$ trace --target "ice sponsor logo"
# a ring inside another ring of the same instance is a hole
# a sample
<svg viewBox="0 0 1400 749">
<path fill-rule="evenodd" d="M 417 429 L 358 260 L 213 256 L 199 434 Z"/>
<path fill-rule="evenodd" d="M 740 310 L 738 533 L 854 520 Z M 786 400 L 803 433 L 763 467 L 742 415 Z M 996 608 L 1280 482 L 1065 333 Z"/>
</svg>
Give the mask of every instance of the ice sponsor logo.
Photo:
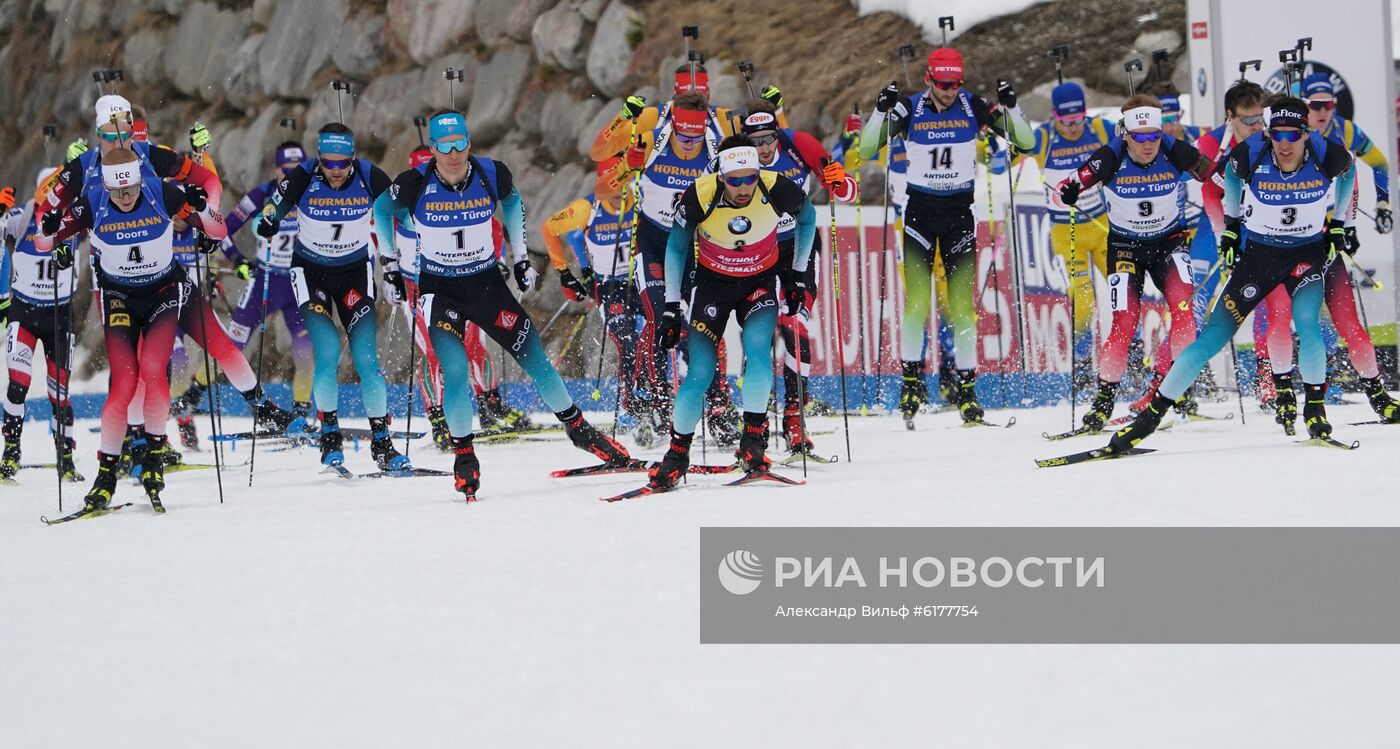
<svg viewBox="0 0 1400 749">
<path fill-rule="evenodd" d="M 764 569 L 762 561 L 757 555 L 745 550 L 734 550 L 727 554 L 721 561 L 718 567 L 717 574 L 722 587 L 731 594 L 741 596 L 750 594 L 758 588 L 762 581 Z"/>
</svg>

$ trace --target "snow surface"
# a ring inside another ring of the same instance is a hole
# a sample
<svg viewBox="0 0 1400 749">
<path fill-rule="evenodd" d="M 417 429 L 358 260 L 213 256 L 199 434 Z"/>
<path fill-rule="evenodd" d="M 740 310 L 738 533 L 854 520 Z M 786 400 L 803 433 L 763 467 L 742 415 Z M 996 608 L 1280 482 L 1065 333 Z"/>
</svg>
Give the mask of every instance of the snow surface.
<svg viewBox="0 0 1400 749">
<path fill-rule="evenodd" d="M 917 433 L 890 417 L 851 419 L 854 462 L 812 467 L 808 487 L 710 488 L 722 479 L 703 476 L 678 493 L 608 506 L 596 498 L 639 484 L 637 475 L 553 481 L 547 470 L 593 462 L 561 440 L 482 446 L 483 499 L 470 507 L 454 499 L 447 479 L 387 479 L 354 483 L 317 474 L 312 451 L 260 452 L 254 489 L 243 471 L 225 472 L 226 504 L 219 505 L 210 471 L 170 474 L 166 516 L 155 517 L 136 489 L 123 484 L 117 498 L 139 503 L 110 516 L 45 528 L 37 516 L 56 514 L 53 478 L 43 471 L 21 472 L 22 487 L 0 487 L 0 742 L 7 747 L 80 746 L 446 746 L 475 740 L 491 746 L 811 746 L 1105 747 L 1392 746 L 1400 652 L 1389 646 L 702 646 L 698 644 L 698 529 L 703 526 L 1062 526 L 1397 525 L 1400 427 L 1344 425 L 1373 417 L 1364 404 L 1331 408 L 1340 437 L 1363 440 L 1362 450 L 1347 452 L 1295 445 L 1251 407 L 1247 422 L 1192 423 L 1152 437 L 1152 456 L 1059 469 L 1036 469 L 1030 459 L 1091 447 L 1089 438 L 1048 444 L 1039 433 L 1071 426 L 1067 407 L 1020 412 L 1015 429 L 961 429 L 952 414 L 921 417 Z M 23 441 L 28 461 L 51 460 L 51 444 L 41 425 L 30 422 Z M 78 429 L 80 468 L 92 476 L 96 435 Z M 451 459 L 417 442 L 411 454 L 422 466 L 448 468 Z M 816 438 L 822 452 L 844 452 L 840 431 Z M 367 449 L 348 456 L 351 469 L 370 470 Z M 86 486 L 69 486 L 64 508 L 75 509 Z M 1234 401 L 1204 405 L 1214 415 L 1235 411 Z M 812 430 L 837 428 L 839 419 L 814 419 Z"/>
<path fill-rule="evenodd" d="M 938 43 L 942 38 L 938 18 L 952 15 L 955 20 L 955 29 L 947 35 L 950 41 L 963 31 L 992 18 L 1019 12 L 1048 0 L 944 0 L 936 3 L 931 0 L 852 0 L 861 15 L 866 15 L 879 12 L 892 12 L 905 17 L 919 25 L 924 32 L 925 42 Z"/>
</svg>

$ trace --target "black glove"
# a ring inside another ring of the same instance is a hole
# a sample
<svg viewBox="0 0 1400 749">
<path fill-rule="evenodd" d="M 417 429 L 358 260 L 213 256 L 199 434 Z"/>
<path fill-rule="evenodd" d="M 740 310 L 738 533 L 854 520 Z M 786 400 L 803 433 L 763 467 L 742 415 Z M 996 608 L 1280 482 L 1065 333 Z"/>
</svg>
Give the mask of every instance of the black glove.
<svg viewBox="0 0 1400 749">
<path fill-rule="evenodd" d="M 680 302 L 667 302 L 663 315 L 658 327 L 658 343 L 665 351 L 677 346 L 684 321 L 682 315 Z"/>
<path fill-rule="evenodd" d="M 513 272 L 517 287 L 522 293 L 527 292 L 534 288 L 538 274 L 527 259 L 516 262 L 513 266 Z"/>
<path fill-rule="evenodd" d="M 1353 225 L 1352 227 L 1346 227 L 1344 233 L 1346 243 L 1344 249 L 1346 253 L 1354 257 L 1361 245 L 1357 234 L 1356 229 Z"/>
<path fill-rule="evenodd" d="M 581 269 L 582 280 L 574 276 L 567 267 L 558 271 L 561 285 L 566 296 L 572 301 L 580 301 L 592 296 L 595 283 L 595 277 L 593 271 L 589 268 Z"/>
<path fill-rule="evenodd" d="M 1077 180 L 1070 179 L 1060 184 L 1059 192 L 1061 199 L 1067 206 L 1074 206 L 1081 194 L 1083 187 Z"/>
<path fill-rule="evenodd" d="M 196 233 L 195 246 L 198 251 L 205 255 L 211 254 L 221 246 L 221 241 L 213 239 L 202 233 Z"/>
<path fill-rule="evenodd" d="M 264 213 L 258 223 L 256 229 L 256 234 L 265 239 L 272 239 L 278 233 L 280 226 L 280 221 L 275 221 L 266 213 Z"/>
<path fill-rule="evenodd" d="M 1234 267 L 1237 261 L 1240 247 L 1240 236 L 1241 226 L 1239 218 L 1226 218 L 1225 227 L 1221 234 L 1218 245 L 1220 258 L 1224 267 L 1228 269 Z"/>
<path fill-rule="evenodd" d="M 1393 229 L 1393 219 L 1391 210 L 1388 203 L 1384 201 L 1378 201 L 1375 207 L 1375 214 L 1374 218 L 1376 231 L 1381 234 L 1389 234 Z"/>
<path fill-rule="evenodd" d="M 207 200 L 208 196 L 205 190 L 201 187 L 197 185 L 187 185 L 184 190 L 186 201 L 190 208 L 196 212 L 203 212 L 207 207 Z"/>
<path fill-rule="evenodd" d="M 52 261 L 57 269 L 62 270 L 66 270 L 72 267 L 74 263 L 74 259 L 72 247 L 68 242 L 58 243 L 53 249 L 52 254 Z"/>
<path fill-rule="evenodd" d="M 62 223 L 62 213 L 56 209 L 53 209 L 45 212 L 41 218 L 41 230 L 44 235 L 49 236 L 53 236 L 60 230 Z"/>
<path fill-rule="evenodd" d="M 884 114 L 891 110 L 899 101 L 901 97 L 899 88 L 896 81 L 892 81 L 890 85 L 881 90 L 877 96 L 875 108 L 877 112 Z"/>
<path fill-rule="evenodd" d="M 1335 218 L 1327 221 L 1326 242 L 1329 254 L 1329 261 L 1336 258 L 1337 253 L 1347 251 L 1346 227 L 1343 220 Z"/>
<path fill-rule="evenodd" d="M 383 266 L 383 280 L 386 290 L 391 295 L 394 302 L 401 302 L 407 299 L 406 288 L 402 276 L 399 263 L 393 260 L 387 260 Z"/>
<path fill-rule="evenodd" d="M 1017 96 L 1010 82 L 1005 80 L 997 80 L 997 94 L 998 102 L 1005 108 L 1010 109 L 1016 107 L 1017 103 Z"/>
<path fill-rule="evenodd" d="M 646 99 L 642 96 L 635 95 L 625 98 L 620 115 L 624 119 L 633 119 L 637 117 L 645 107 L 646 103 Z"/>
<path fill-rule="evenodd" d="M 801 276 L 795 273 L 786 274 L 782 280 L 783 295 L 786 306 L 785 315 L 792 317 L 799 316 L 805 308 L 807 288 Z"/>
</svg>

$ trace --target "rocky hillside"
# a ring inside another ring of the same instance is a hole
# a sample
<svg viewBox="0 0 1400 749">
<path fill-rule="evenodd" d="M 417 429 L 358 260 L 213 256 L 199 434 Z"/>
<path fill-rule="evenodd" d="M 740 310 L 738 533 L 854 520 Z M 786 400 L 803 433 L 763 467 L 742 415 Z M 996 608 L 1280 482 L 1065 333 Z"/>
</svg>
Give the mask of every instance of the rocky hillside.
<svg viewBox="0 0 1400 749">
<path fill-rule="evenodd" d="M 45 157 L 40 125 L 56 122 L 63 142 L 90 132 L 95 68 L 122 68 L 121 92 L 148 110 L 153 138 L 183 145 L 187 128 L 198 119 L 210 125 L 229 200 L 268 175 L 271 148 L 291 136 L 312 142 L 315 129 L 339 116 L 331 80 L 349 80 L 353 95 L 344 100 L 344 119 L 355 129 L 362 152 L 392 174 L 405 167 L 407 153 L 418 141 L 411 119 L 450 102 L 445 67 L 465 71 L 454 100 L 468 114 L 475 149 L 510 164 L 527 200 L 532 251 L 543 253 L 537 223 L 591 186 L 592 170 L 585 153 L 592 136 L 617 110 L 624 95 L 640 91 L 653 101 L 681 59 L 680 26 L 700 25 L 699 49 L 707 51 L 716 104 L 739 106 L 746 95 L 734 64 L 742 58 L 756 62 L 758 83 L 783 87 L 794 124 L 828 139 L 852 104 L 867 109 L 880 85 L 904 77 L 893 51 L 902 43 L 916 43 L 920 58 L 929 51 L 911 22 L 886 13 L 859 17 L 849 0 L 812 0 L 758 5 L 738 0 L 375 0 L 0 0 L 0 113 L 0 151 L 6 154 L 0 181 L 27 188 Z M 1010 77 L 1027 93 L 1053 76 L 1043 51 L 1054 43 L 1093 40 L 1076 46 L 1069 72 L 1116 96 L 1121 93 L 1121 59 L 1159 47 L 1180 48 L 1185 3 L 1142 0 L 1060 0 L 968 29 L 956 43 L 967 55 L 970 87 L 989 93 L 996 77 Z M 546 287 L 526 300 L 544 322 L 563 302 L 551 273 Z M 1032 114 L 1044 114 L 1044 97 L 1026 96 Z M 279 125 L 294 118 L 294 131 Z"/>
</svg>

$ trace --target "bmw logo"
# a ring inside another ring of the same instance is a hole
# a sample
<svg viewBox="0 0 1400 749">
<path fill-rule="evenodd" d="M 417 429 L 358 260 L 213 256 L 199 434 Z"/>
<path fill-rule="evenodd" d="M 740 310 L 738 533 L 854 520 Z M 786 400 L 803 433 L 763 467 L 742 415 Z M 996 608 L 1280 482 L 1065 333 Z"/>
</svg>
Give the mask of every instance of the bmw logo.
<svg viewBox="0 0 1400 749">
<path fill-rule="evenodd" d="M 1198 70 L 1197 81 L 1197 87 L 1199 95 L 1204 96 L 1207 90 L 1207 77 L 1205 69 L 1203 67 Z"/>
<path fill-rule="evenodd" d="M 747 217 L 740 215 L 733 218 L 729 221 L 728 226 L 730 233 L 737 235 L 745 234 L 752 226 L 751 222 Z"/>
</svg>

